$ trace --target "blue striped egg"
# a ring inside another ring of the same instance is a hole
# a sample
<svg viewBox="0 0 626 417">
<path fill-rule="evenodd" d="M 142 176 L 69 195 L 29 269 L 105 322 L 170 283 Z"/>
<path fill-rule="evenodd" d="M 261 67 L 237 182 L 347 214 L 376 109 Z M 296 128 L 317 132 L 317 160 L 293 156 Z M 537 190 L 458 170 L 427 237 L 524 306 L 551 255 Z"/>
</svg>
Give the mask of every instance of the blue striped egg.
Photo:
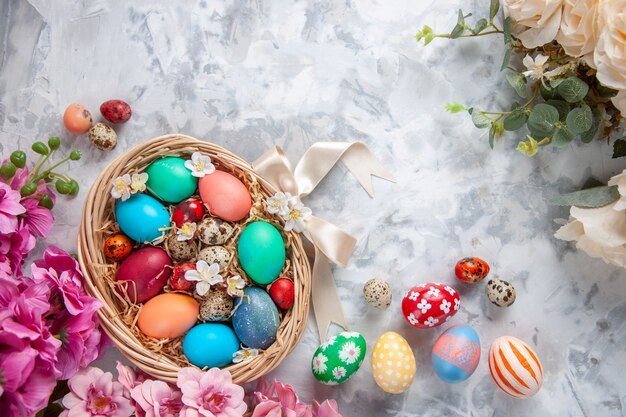
<svg viewBox="0 0 626 417">
<path fill-rule="evenodd" d="M 479 337 L 475 330 L 470 325 L 459 325 L 446 330 L 436 341 L 432 350 L 432 361 L 434 370 L 438 377 L 447 383 L 458 383 L 467 380 L 474 372 L 480 360 L 481 347 Z"/>
</svg>

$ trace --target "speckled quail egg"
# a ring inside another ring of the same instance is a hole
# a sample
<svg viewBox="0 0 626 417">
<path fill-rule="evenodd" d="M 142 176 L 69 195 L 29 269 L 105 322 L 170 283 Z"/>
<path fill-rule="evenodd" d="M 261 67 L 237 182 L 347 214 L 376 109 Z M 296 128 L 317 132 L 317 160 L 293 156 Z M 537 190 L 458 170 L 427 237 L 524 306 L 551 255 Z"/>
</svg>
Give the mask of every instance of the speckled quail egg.
<svg viewBox="0 0 626 417">
<path fill-rule="evenodd" d="M 367 303 L 379 309 L 384 309 L 388 308 L 392 300 L 392 292 L 389 283 L 380 279 L 374 278 L 367 281 L 363 289 L 363 293 Z"/>
<path fill-rule="evenodd" d="M 511 305 L 515 302 L 516 296 L 516 292 L 514 287 L 508 282 L 497 278 L 493 278 L 487 282 L 486 291 L 489 301 L 499 307 L 507 307 Z"/>
<path fill-rule="evenodd" d="M 231 224 L 220 219 L 211 217 L 207 217 L 198 224 L 197 235 L 200 240 L 205 244 L 210 245 L 223 245 L 233 233 L 234 229 Z"/>
<path fill-rule="evenodd" d="M 220 265 L 220 269 L 223 270 L 228 264 L 230 260 L 231 255 L 227 249 L 222 246 L 210 246 L 201 250 L 198 256 L 198 260 L 203 260 L 210 265 L 216 263 Z"/>
<path fill-rule="evenodd" d="M 89 128 L 89 136 L 90 140 L 98 149 L 105 150 L 112 150 L 117 144 L 117 135 L 114 130 L 110 127 L 102 123 L 98 123 Z"/>
<path fill-rule="evenodd" d="M 212 289 L 201 299 L 200 312 L 200 318 L 206 321 L 225 321 L 229 319 L 234 305 L 234 300 L 224 291 L 220 289 Z"/>
<path fill-rule="evenodd" d="M 186 261 L 190 260 L 196 256 L 197 250 L 197 244 L 192 240 L 180 241 L 177 239 L 177 235 L 171 235 L 167 240 L 167 248 L 172 259 L 178 262 Z"/>
</svg>

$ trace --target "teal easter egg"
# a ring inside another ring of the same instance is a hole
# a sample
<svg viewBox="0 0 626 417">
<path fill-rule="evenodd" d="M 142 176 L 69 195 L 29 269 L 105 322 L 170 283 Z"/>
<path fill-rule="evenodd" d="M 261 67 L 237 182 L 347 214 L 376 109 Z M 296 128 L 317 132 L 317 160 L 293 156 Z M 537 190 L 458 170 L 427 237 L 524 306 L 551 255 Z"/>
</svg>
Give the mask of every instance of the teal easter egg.
<svg viewBox="0 0 626 417">
<path fill-rule="evenodd" d="M 319 381 L 327 385 L 335 385 L 343 383 L 358 371 L 366 355 L 366 342 L 363 336 L 357 332 L 342 332 L 328 339 L 322 345 L 318 347 L 313 356 L 311 366 L 314 377 Z"/>
<path fill-rule="evenodd" d="M 166 157 L 155 161 L 149 165 L 145 171 L 149 177 L 146 183 L 147 189 L 155 196 L 163 201 L 171 203 L 177 203 L 193 195 L 196 191 L 198 183 L 198 178 L 193 176 L 190 170 L 184 166 L 186 160 L 176 157 Z"/>
<path fill-rule="evenodd" d="M 235 352 L 239 350 L 239 342 L 233 330 L 226 325 L 217 323 L 205 323 L 194 326 L 185 336 L 183 340 L 183 353 L 191 363 L 200 368 L 209 367 L 222 367 L 231 363 Z"/>
<path fill-rule="evenodd" d="M 270 346 L 276 340 L 276 336 L 280 323 L 280 319 L 278 311 L 273 301 L 266 291 L 258 287 L 249 287 L 244 290 L 244 297 L 235 299 L 235 305 L 239 305 L 232 317 L 232 322 L 236 335 L 243 344 L 251 348 L 264 349 Z"/>
<path fill-rule="evenodd" d="M 238 254 L 239 260 L 244 270 L 252 280 L 261 285 L 266 285 L 271 283 L 277 279 L 283 268 L 286 254 L 284 241 L 279 231 L 272 224 L 262 221 L 258 221 L 249 224 L 240 235 L 238 245 Z"/>
<path fill-rule="evenodd" d="M 142 242 L 151 241 L 161 236 L 162 232 L 159 229 L 170 226 L 170 216 L 168 210 L 157 200 L 149 195 L 141 194 L 135 194 L 125 201 L 118 201 L 115 208 L 116 219 L 122 232 L 137 242 Z"/>
</svg>

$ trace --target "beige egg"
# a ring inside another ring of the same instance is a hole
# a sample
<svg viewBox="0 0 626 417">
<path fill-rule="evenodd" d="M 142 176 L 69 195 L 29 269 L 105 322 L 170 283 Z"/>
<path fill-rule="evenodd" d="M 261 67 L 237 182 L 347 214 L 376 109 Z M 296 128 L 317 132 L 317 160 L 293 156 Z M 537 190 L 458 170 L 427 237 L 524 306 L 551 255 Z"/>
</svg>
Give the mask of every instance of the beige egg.
<svg viewBox="0 0 626 417">
<path fill-rule="evenodd" d="M 393 394 L 399 394 L 409 389 L 413 381 L 416 371 L 416 361 L 410 346 L 406 340 L 400 335 L 394 332 L 387 332 L 378 338 L 372 351 L 371 366 L 372 373 L 376 383 L 384 391 Z"/>
<path fill-rule="evenodd" d="M 229 223 L 220 219 L 211 217 L 207 217 L 198 224 L 197 236 L 204 244 L 211 245 L 221 245 L 225 244 L 233 233 L 234 227 Z"/>
<path fill-rule="evenodd" d="M 390 306 L 392 299 L 392 292 L 389 283 L 383 280 L 374 278 L 367 281 L 363 289 L 364 297 L 367 303 L 379 309 L 385 309 Z"/>
<path fill-rule="evenodd" d="M 200 312 L 200 317 L 206 321 L 225 321 L 229 319 L 234 305 L 234 300 L 225 291 L 218 289 L 212 289 L 201 299 Z"/>
<path fill-rule="evenodd" d="M 171 235 L 167 240 L 167 248 L 172 259 L 178 262 L 188 261 L 192 259 L 196 256 L 197 250 L 197 244 L 193 240 L 181 241 L 177 240 L 177 235 Z"/>
<path fill-rule="evenodd" d="M 230 260 L 231 256 L 230 252 L 222 246 L 210 246 L 201 250 L 198 256 L 198 260 L 203 260 L 210 265 L 216 263 L 220 265 L 220 270 L 223 270 L 228 264 Z"/>
<path fill-rule="evenodd" d="M 117 135 L 114 130 L 110 127 L 102 123 L 98 123 L 89 128 L 89 136 L 90 140 L 98 149 L 105 150 L 112 150 L 117 144 Z"/>
<path fill-rule="evenodd" d="M 498 278 L 493 278 L 487 282 L 486 291 L 489 301 L 498 307 L 505 308 L 510 306 L 516 301 L 516 291 L 512 284 Z"/>
</svg>

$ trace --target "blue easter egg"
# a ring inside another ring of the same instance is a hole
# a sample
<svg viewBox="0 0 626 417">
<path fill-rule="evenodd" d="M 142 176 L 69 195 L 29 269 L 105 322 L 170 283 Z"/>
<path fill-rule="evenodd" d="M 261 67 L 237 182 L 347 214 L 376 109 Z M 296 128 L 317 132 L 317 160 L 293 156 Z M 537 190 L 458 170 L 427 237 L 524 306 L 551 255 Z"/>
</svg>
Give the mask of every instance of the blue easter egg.
<svg viewBox="0 0 626 417">
<path fill-rule="evenodd" d="M 125 201 L 118 201 L 115 208 L 116 219 L 122 232 L 137 242 L 142 242 L 151 241 L 161 236 L 159 229 L 170 226 L 170 216 L 168 210 L 159 201 L 152 197 L 144 194 L 135 194 Z"/>
<path fill-rule="evenodd" d="M 262 221 L 259 221 L 248 224 L 240 235 L 238 245 L 238 256 L 243 269 L 253 281 L 261 285 L 266 285 L 271 283 L 277 279 L 282 270 L 285 263 L 286 254 L 284 241 L 280 233 L 274 226 L 267 222 Z"/>
<path fill-rule="evenodd" d="M 475 330 L 468 325 L 455 326 L 445 331 L 436 341 L 432 350 L 432 361 L 434 370 L 439 378 L 448 383 L 457 383 L 467 380 L 474 372 L 480 360 L 481 347 L 479 337 Z"/>
<path fill-rule="evenodd" d="M 243 344 L 250 348 L 264 349 L 270 346 L 276 339 L 276 335 L 280 322 L 278 311 L 270 296 L 263 289 L 256 287 L 249 287 L 244 290 L 244 297 L 235 299 L 235 305 L 239 305 L 232 317 L 232 322 L 236 335 Z"/>
<path fill-rule="evenodd" d="M 222 367 L 231 363 L 235 352 L 239 350 L 239 342 L 235 334 L 231 328 L 223 324 L 215 323 L 205 323 L 194 326 L 185 336 L 183 340 L 183 353 L 191 363 L 200 368 L 209 367 Z"/>
</svg>

